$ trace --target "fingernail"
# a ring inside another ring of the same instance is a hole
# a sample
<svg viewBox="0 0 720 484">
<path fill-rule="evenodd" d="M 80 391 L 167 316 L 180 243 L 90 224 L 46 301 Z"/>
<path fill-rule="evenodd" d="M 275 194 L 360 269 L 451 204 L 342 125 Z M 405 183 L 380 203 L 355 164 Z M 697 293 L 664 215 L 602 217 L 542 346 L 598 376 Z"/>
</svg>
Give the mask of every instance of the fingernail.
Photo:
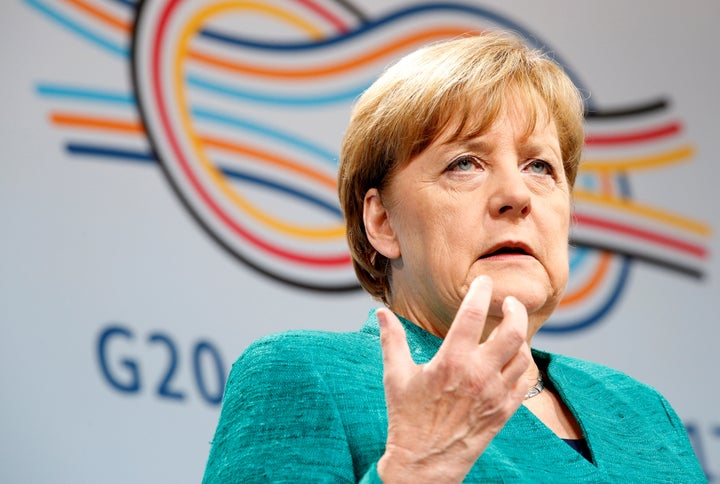
<svg viewBox="0 0 720 484">
<path fill-rule="evenodd" d="M 489 276 L 485 275 L 481 275 L 477 277 L 476 277 L 473 282 L 475 284 L 483 284 L 488 285 L 492 283 L 492 279 Z"/>
<path fill-rule="evenodd" d="M 387 315 L 386 315 L 384 310 L 377 310 L 376 313 L 380 329 L 382 330 L 386 329 L 387 325 Z"/>
<path fill-rule="evenodd" d="M 511 296 L 507 296 L 504 300 L 503 303 L 503 311 L 507 311 L 512 312 L 517 306 L 519 302 L 515 297 Z"/>
</svg>

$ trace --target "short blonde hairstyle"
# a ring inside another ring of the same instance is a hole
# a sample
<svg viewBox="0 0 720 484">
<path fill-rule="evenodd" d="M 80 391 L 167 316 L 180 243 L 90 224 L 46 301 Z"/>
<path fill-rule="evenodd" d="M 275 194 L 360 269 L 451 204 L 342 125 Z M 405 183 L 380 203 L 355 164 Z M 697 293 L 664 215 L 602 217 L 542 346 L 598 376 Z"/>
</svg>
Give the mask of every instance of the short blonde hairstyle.
<svg viewBox="0 0 720 484">
<path fill-rule="evenodd" d="M 338 178 L 339 199 L 345 216 L 347 238 L 355 271 L 362 287 L 375 298 L 389 305 L 390 297 L 389 261 L 375 250 L 366 236 L 363 215 L 364 198 L 368 190 L 375 187 L 382 193 L 394 172 L 423 151 L 450 126 L 458 126 L 450 139 L 471 138 L 490 128 L 501 112 L 509 95 L 518 100 L 528 111 L 527 135 L 533 131 L 540 115 L 553 120 L 557 129 L 565 173 L 570 186 L 574 185 L 584 140 L 583 100 L 578 90 L 559 66 L 540 51 L 530 49 L 518 38 L 507 33 L 488 32 L 426 46 L 408 55 L 389 68 L 363 94 L 355 105 L 341 148 Z"/>
</svg>

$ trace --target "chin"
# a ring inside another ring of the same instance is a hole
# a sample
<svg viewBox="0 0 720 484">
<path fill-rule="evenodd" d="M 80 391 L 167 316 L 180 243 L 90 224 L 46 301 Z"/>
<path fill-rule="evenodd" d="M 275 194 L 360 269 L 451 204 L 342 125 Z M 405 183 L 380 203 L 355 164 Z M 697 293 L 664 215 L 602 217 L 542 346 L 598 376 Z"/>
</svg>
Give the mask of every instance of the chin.
<svg viewBox="0 0 720 484">
<path fill-rule="evenodd" d="M 502 316 L 502 306 L 504 301 L 507 296 L 512 296 L 519 300 L 526 308 L 529 315 L 540 312 L 552 311 L 560 300 L 554 295 L 558 292 L 553 290 L 546 278 L 542 281 L 533 280 L 533 278 L 523 277 L 494 281 L 493 294 L 490 307 L 489 314 L 495 316 Z"/>
</svg>

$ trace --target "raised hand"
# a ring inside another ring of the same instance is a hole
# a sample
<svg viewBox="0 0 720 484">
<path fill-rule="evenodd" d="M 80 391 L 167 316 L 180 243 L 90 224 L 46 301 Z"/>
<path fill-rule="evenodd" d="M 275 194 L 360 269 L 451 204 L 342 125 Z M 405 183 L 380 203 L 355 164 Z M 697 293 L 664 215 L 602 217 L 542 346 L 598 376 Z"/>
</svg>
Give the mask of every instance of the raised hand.
<svg viewBox="0 0 720 484">
<path fill-rule="evenodd" d="M 412 360 L 402 324 L 390 310 L 380 309 L 377 314 L 380 325 L 384 367 L 384 383 L 388 413 L 388 435 L 385 453 L 378 463 L 378 471 L 384 482 L 461 482 L 479 456 L 521 404 L 527 390 L 521 377 L 532 360 L 527 342 L 527 313 L 523 305 L 513 297 L 506 298 L 503 304 L 503 320 L 491 333 L 486 342 L 480 343 L 492 293 L 492 280 L 481 275 L 473 281 L 438 352 L 428 364 L 418 365 Z"/>
</svg>

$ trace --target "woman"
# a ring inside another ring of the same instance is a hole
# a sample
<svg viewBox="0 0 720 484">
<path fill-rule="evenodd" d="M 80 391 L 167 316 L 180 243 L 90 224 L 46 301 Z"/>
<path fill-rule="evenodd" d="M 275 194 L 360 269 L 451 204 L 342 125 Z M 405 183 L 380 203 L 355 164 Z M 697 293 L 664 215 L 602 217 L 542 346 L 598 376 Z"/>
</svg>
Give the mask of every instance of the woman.
<svg viewBox="0 0 720 484">
<path fill-rule="evenodd" d="M 372 313 L 364 327 L 355 333 L 293 332 L 267 337 L 253 344 L 233 366 L 204 481 L 210 482 L 283 481 L 379 482 L 592 481 L 696 481 L 704 479 L 680 419 L 658 392 L 606 367 L 530 349 L 531 340 L 559 303 L 568 278 L 568 236 L 571 213 L 571 195 L 583 144 L 583 106 L 579 93 L 557 65 L 505 34 L 485 34 L 432 45 L 407 56 L 388 70 L 357 101 L 342 147 L 338 186 L 355 270 L 363 287 L 387 306 Z"/>
</svg>

